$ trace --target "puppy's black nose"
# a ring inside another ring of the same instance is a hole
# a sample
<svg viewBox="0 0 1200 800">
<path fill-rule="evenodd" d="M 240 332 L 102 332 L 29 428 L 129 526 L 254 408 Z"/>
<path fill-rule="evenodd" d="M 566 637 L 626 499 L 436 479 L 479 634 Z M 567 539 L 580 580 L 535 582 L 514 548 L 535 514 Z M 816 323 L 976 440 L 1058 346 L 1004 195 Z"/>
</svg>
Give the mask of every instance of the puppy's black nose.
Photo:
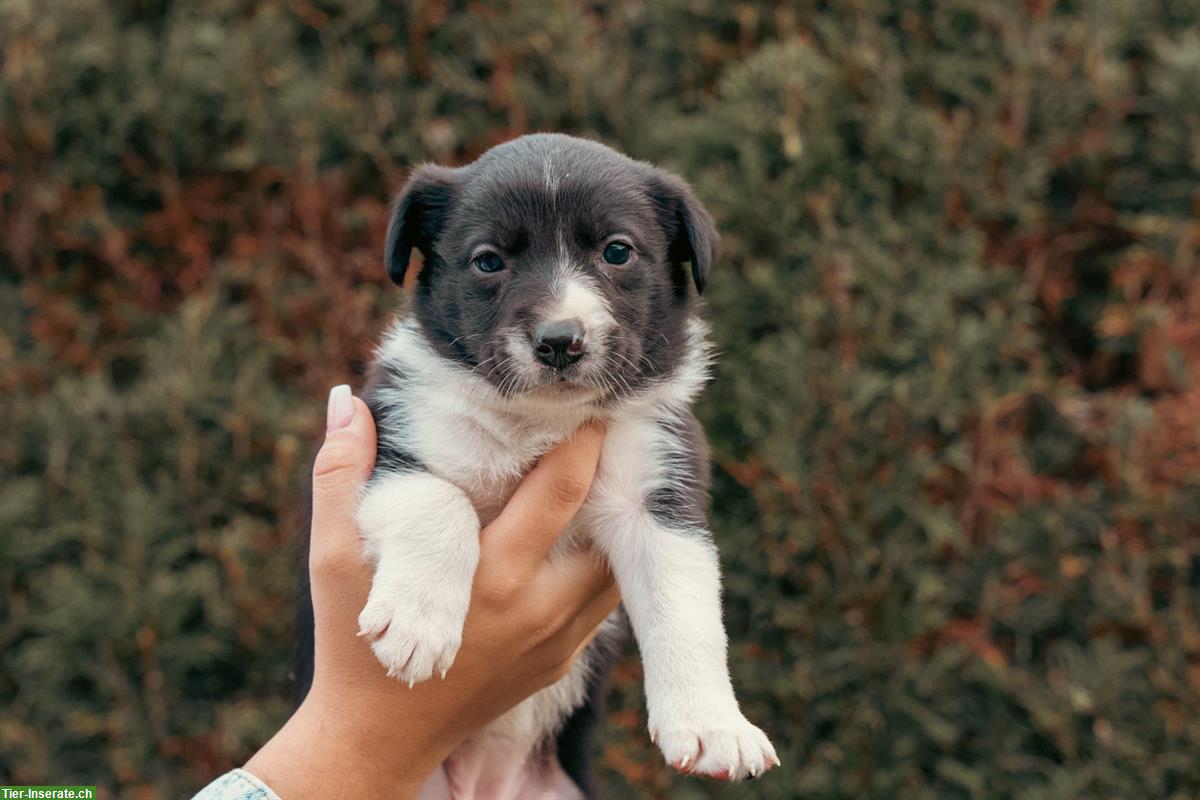
<svg viewBox="0 0 1200 800">
<path fill-rule="evenodd" d="M 534 335 L 534 347 L 536 356 L 542 363 L 558 369 L 562 369 L 579 360 L 585 354 L 584 329 L 579 319 L 565 319 L 540 324 L 536 329 Z"/>
</svg>

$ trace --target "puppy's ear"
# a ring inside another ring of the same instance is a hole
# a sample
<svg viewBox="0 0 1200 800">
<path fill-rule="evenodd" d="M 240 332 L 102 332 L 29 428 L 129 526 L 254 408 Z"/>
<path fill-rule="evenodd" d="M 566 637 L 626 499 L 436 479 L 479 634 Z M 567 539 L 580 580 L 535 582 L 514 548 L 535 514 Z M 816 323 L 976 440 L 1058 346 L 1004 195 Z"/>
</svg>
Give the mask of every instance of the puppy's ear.
<svg viewBox="0 0 1200 800">
<path fill-rule="evenodd" d="M 710 271 L 717 258 L 719 238 L 710 214 L 697 198 L 689 185 L 678 177 L 660 170 L 655 170 L 651 179 L 651 197 L 656 205 L 669 241 L 669 258 L 672 263 L 679 264 L 690 261 L 692 276 L 698 292 L 702 294 L 707 284 Z"/>
<path fill-rule="evenodd" d="M 428 263 L 433 245 L 440 232 L 460 182 L 460 170 L 425 163 L 414 170 L 394 203 L 385 243 L 385 262 L 391 279 L 398 285 L 402 283 L 409 264 L 412 248 L 419 249 Z"/>
</svg>

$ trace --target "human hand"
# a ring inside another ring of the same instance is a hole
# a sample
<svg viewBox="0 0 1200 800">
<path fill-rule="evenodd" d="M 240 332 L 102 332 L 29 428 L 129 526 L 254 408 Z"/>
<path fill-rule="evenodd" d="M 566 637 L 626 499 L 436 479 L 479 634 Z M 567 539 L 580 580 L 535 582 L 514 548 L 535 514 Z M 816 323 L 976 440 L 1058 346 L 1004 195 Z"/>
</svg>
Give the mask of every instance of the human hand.
<svg viewBox="0 0 1200 800">
<path fill-rule="evenodd" d="M 355 517 L 360 491 L 375 461 L 375 424 L 365 404 L 340 386 L 331 393 L 326 440 L 314 464 L 312 532 L 309 561 L 315 624 L 315 667 L 312 687 L 303 704 L 274 738 L 245 765 L 287 800 L 312 796 L 411 796 L 463 739 L 528 696 L 562 677 L 620 599 L 604 560 L 584 550 L 550 561 L 547 555 L 586 497 L 600 453 L 604 430 L 591 424 L 546 455 L 524 480 L 502 513 L 481 532 L 481 553 L 460 650 L 446 677 L 408 687 L 387 676 L 365 640 L 356 635 L 357 619 L 370 589 L 372 571 L 362 558 Z"/>
</svg>

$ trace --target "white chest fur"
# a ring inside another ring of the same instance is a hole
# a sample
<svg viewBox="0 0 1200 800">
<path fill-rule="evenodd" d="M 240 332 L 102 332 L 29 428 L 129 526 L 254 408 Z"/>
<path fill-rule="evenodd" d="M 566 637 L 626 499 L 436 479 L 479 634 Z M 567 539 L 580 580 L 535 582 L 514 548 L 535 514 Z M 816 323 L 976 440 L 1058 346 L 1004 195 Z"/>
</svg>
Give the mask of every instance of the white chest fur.
<svg viewBox="0 0 1200 800">
<path fill-rule="evenodd" d="M 648 487 L 633 487 L 629 482 L 655 476 L 654 461 L 670 453 L 666 443 L 656 435 L 654 420 L 670 413 L 672 409 L 684 409 L 704 382 L 706 364 L 702 350 L 673 377 L 616 406 L 595 406 L 580 400 L 568 401 L 556 396 L 501 398 L 480 376 L 437 357 L 414 328 L 404 324 L 395 327 L 380 350 L 380 361 L 394 363 L 407 378 L 403 387 L 382 387 L 376 391 L 381 401 L 390 405 L 404 425 L 379 431 L 382 441 L 414 454 L 428 470 L 460 488 L 472 501 L 484 526 L 496 517 L 522 478 L 541 456 L 589 419 L 601 419 L 610 426 L 600 470 L 610 490 L 622 489 L 630 500 L 643 496 Z M 704 333 L 696 322 L 698 341 Z"/>
</svg>

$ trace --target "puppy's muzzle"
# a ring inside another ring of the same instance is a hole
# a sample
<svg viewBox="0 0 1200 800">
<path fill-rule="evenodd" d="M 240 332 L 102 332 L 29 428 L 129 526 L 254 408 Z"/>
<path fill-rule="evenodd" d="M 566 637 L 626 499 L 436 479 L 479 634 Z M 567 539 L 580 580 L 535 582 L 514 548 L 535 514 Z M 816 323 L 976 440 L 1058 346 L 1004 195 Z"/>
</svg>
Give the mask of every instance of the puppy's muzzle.
<svg viewBox="0 0 1200 800">
<path fill-rule="evenodd" d="M 537 359 L 542 363 L 552 368 L 562 370 L 580 360 L 586 353 L 585 331 L 582 322 L 576 318 L 540 323 L 534 331 L 534 352 Z"/>
</svg>

